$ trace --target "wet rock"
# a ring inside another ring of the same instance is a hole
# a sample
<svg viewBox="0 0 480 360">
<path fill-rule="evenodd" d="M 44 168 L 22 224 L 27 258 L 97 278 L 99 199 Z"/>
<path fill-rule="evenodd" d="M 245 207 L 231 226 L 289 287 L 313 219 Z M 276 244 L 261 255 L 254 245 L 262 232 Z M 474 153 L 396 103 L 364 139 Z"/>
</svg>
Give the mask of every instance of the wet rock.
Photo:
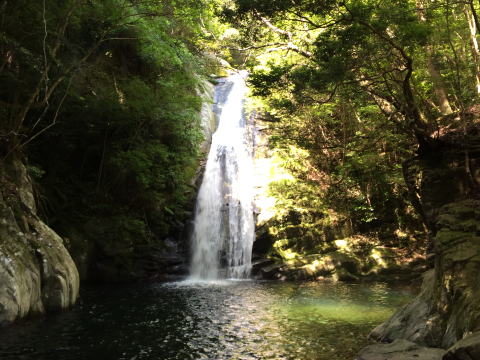
<svg viewBox="0 0 480 360">
<path fill-rule="evenodd" d="M 347 270 L 343 268 L 340 268 L 336 270 L 333 276 L 334 280 L 339 281 L 350 282 L 354 282 L 359 280 L 359 277 L 351 273 Z"/>
<path fill-rule="evenodd" d="M 166 238 L 162 244 L 153 244 L 135 248 L 134 265 L 134 272 L 132 275 L 137 278 L 148 279 L 158 279 L 163 280 L 168 274 L 168 278 L 173 277 L 179 278 L 187 275 L 189 271 L 186 260 L 186 256 L 180 248 L 177 242 L 170 238 Z"/>
<path fill-rule="evenodd" d="M 412 342 L 402 339 L 398 339 L 391 343 L 387 344 L 381 343 L 368 346 L 360 351 L 360 352 L 355 360 L 441 360 L 445 352 L 443 349 L 422 347 Z"/>
<path fill-rule="evenodd" d="M 258 275 L 262 272 L 262 268 L 269 266 L 274 264 L 274 261 L 270 259 L 266 259 L 263 258 L 259 259 L 252 261 L 252 268 L 251 272 L 253 276 Z"/>
<path fill-rule="evenodd" d="M 419 153 L 419 156 L 404 163 L 404 174 L 408 175 L 407 180 L 413 200 L 417 198 L 417 209 L 422 216 L 429 230 L 429 253 L 429 266 L 434 265 L 434 270 L 422 292 L 413 302 L 399 311 L 385 324 L 376 329 L 374 333 L 376 338 L 392 339 L 398 337 L 403 337 L 433 347 L 450 348 L 467 334 L 480 329 L 480 284 L 479 280 L 480 266 L 480 200 L 478 196 L 478 186 L 480 179 L 480 129 L 478 122 L 467 127 L 453 127 Z"/>
<path fill-rule="evenodd" d="M 480 359 L 480 332 L 476 332 L 468 336 L 454 344 L 453 346 L 448 349 L 442 360 L 475 360 Z"/>
<path fill-rule="evenodd" d="M 276 263 L 269 265 L 261 268 L 261 274 L 264 279 L 279 279 L 282 275 L 280 274 L 282 270 L 282 268 L 286 265 L 283 263 Z"/>
<path fill-rule="evenodd" d="M 378 326 L 370 333 L 369 338 L 375 340 L 383 342 L 389 342 L 398 339 L 406 339 L 418 343 L 426 345 L 431 345 L 432 333 L 435 339 L 441 335 L 438 325 L 440 320 L 438 315 L 433 310 L 433 305 L 431 299 L 431 294 L 434 290 L 435 279 L 434 278 L 434 271 L 430 270 L 425 274 L 421 292 L 414 300 L 397 311 L 389 320 Z"/>
<path fill-rule="evenodd" d="M 33 200 L 31 183 L 24 166 L 18 161 L 13 161 L 9 164 L 5 164 L 0 173 L 0 179 L 3 185 L 0 194 L 0 323 L 8 323 L 31 314 L 63 310 L 74 304 L 78 297 L 79 283 L 79 277 L 77 269 L 61 238 L 57 234 L 38 218 Z"/>
<path fill-rule="evenodd" d="M 199 84 L 198 92 L 202 99 L 202 106 L 200 114 L 201 124 L 201 128 L 204 136 L 204 140 L 200 146 L 201 151 L 206 154 L 207 154 L 210 148 L 212 136 L 215 131 L 217 126 L 217 122 L 213 110 L 212 103 L 214 96 L 214 85 L 208 81 L 204 79 L 202 79 Z"/>
</svg>

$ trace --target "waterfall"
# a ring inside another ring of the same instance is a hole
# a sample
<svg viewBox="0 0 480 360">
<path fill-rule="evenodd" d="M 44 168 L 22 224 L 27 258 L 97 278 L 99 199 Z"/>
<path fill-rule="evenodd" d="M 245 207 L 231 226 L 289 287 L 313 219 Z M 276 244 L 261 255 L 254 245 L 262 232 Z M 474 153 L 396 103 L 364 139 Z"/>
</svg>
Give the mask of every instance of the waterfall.
<svg viewBox="0 0 480 360">
<path fill-rule="evenodd" d="M 217 130 L 213 135 L 204 175 L 197 199 L 192 240 L 192 256 L 190 278 L 198 280 L 212 280 L 222 278 L 232 278 L 239 279 L 248 277 L 251 266 L 251 254 L 254 237 L 253 192 L 252 184 L 253 168 L 252 152 L 249 143 L 244 108 L 244 99 L 247 88 L 245 82 L 245 72 L 240 72 L 222 80 L 216 88 L 214 111 L 219 121 Z"/>
</svg>

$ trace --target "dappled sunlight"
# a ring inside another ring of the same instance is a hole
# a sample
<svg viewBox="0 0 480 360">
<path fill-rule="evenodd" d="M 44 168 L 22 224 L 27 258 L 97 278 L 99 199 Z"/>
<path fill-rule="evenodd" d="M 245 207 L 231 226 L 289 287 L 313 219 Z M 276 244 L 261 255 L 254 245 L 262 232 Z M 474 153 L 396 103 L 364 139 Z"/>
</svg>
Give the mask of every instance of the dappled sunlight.
<svg viewBox="0 0 480 360">
<path fill-rule="evenodd" d="M 292 260 L 298 257 L 300 255 L 289 248 L 284 250 L 279 245 L 275 244 L 274 246 L 276 247 L 278 252 L 282 257 L 283 259 L 288 260 Z"/>
<path fill-rule="evenodd" d="M 269 190 L 269 187 L 272 182 L 284 180 L 293 180 L 293 177 L 283 169 L 280 166 L 278 159 L 267 157 L 260 157 L 257 155 L 254 161 L 254 169 L 253 180 L 255 191 L 255 202 L 258 212 L 257 223 L 261 224 L 276 216 L 276 197 L 272 196 Z"/>
<path fill-rule="evenodd" d="M 317 270 L 320 265 L 320 261 L 318 260 L 314 260 L 311 264 L 305 265 L 305 267 L 310 274 L 312 274 L 316 273 Z"/>
<path fill-rule="evenodd" d="M 377 264 L 383 268 L 387 268 L 387 264 L 382 255 L 378 249 L 373 249 L 370 255 L 371 258 L 374 259 Z"/>
<path fill-rule="evenodd" d="M 338 239 L 340 240 L 335 240 L 334 242 L 337 248 L 343 249 L 344 248 L 348 248 L 348 241 L 345 239 Z"/>
</svg>

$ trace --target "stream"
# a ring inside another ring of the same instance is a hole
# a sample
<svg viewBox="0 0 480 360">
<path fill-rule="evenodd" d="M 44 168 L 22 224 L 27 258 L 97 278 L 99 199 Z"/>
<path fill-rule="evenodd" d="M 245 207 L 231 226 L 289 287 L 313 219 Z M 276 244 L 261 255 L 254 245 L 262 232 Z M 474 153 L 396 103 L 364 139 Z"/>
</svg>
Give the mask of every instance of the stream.
<svg viewBox="0 0 480 360">
<path fill-rule="evenodd" d="M 7 328 L 0 329 L 0 360 L 73 360 L 100 359 L 104 360 L 179 359 L 244 359 L 353 360 L 357 351 L 367 344 L 366 335 L 378 324 L 385 320 L 401 305 L 407 302 L 412 293 L 410 288 L 377 283 L 373 284 L 349 284 L 343 283 L 242 281 L 221 280 L 212 282 L 184 282 L 130 286 L 107 286 L 83 289 L 80 303 L 68 312 L 47 317 L 21 321 Z"/>
</svg>

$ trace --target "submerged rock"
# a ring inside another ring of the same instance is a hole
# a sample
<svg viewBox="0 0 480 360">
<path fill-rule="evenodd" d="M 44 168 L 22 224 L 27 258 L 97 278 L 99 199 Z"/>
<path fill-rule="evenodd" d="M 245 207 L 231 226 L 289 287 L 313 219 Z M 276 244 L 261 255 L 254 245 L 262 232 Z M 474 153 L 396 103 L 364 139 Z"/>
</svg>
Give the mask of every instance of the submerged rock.
<svg viewBox="0 0 480 360">
<path fill-rule="evenodd" d="M 360 351 L 356 360 L 441 360 L 445 352 L 443 349 L 422 347 L 412 342 L 402 339 L 398 339 L 391 343 L 387 344 L 374 344 L 367 347 Z"/>
<path fill-rule="evenodd" d="M 62 310 L 74 304 L 78 297 L 79 283 L 79 277 L 77 269 L 62 240 L 57 234 L 37 217 L 31 183 L 24 166 L 18 161 L 12 161 L 1 169 L 0 178 L 2 185 L 0 196 L 0 323 L 8 323 L 31 314 Z"/>
</svg>

